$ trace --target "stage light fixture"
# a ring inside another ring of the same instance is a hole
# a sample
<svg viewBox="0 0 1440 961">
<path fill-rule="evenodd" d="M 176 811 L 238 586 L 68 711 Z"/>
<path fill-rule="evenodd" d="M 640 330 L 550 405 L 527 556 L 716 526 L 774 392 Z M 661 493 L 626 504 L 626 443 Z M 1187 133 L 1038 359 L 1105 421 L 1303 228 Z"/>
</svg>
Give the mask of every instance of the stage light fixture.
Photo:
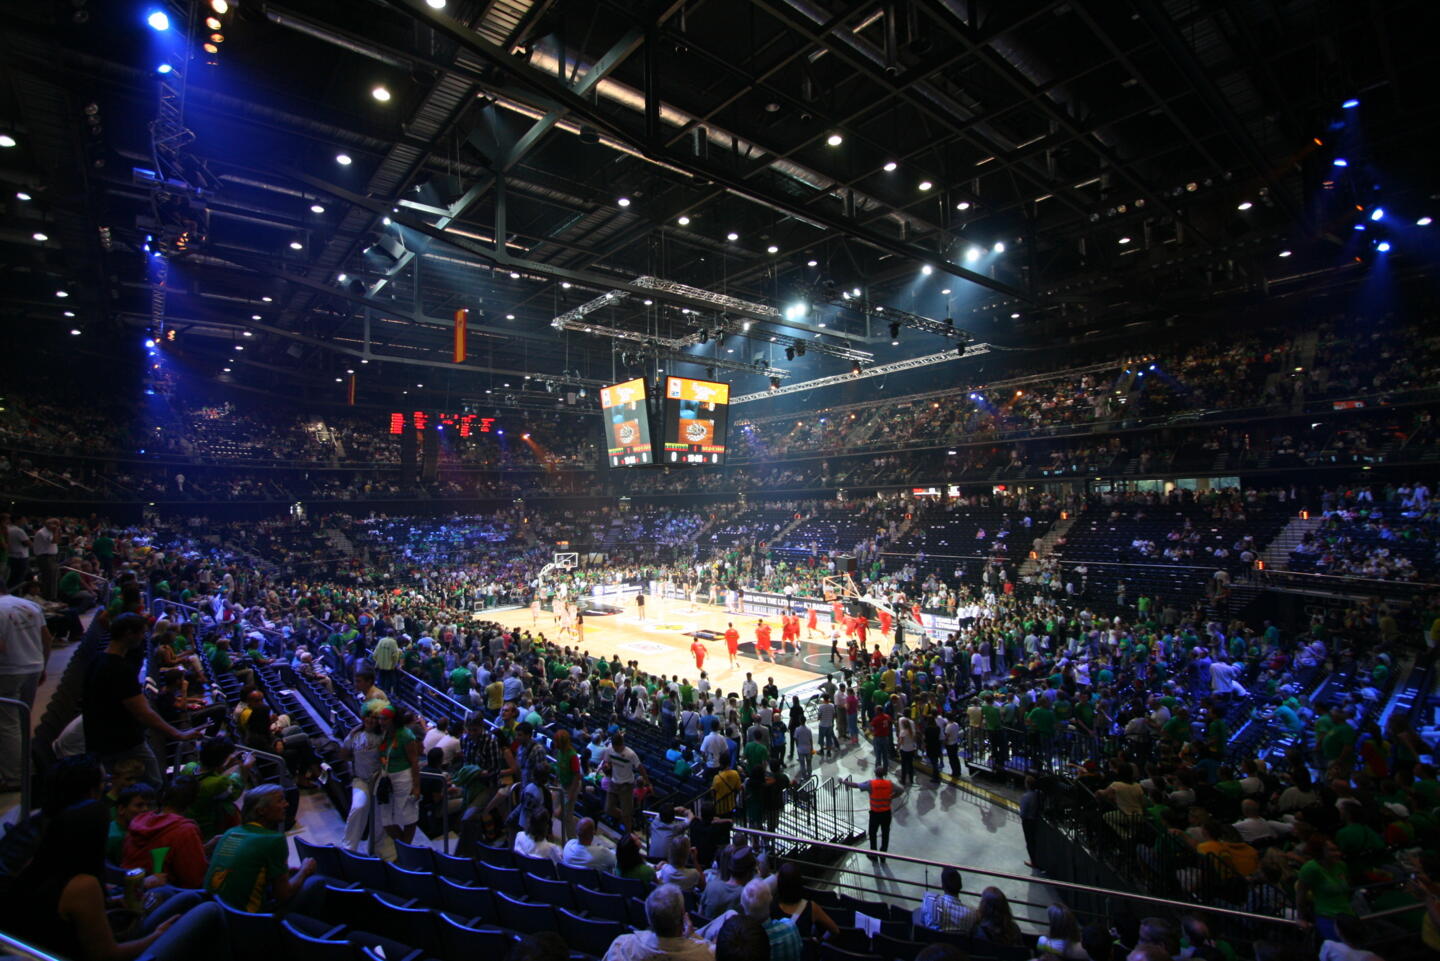
<svg viewBox="0 0 1440 961">
<path fill-rule="evenodd" d="M 785 348 L 785 357 L 787 361 L 794 361 L 795 357 L 795 350 L 793 346 L 789 346 Z"/>
<path fill-rule="evenodd" d="M 1422 216 L 1416 221 L 1416 225 L 1421 226 L 1429 226 L 1433 222 L 1431 216 Z"/>
<path fill-rule="evenodd" d="M 965 259 L 968 263 L 976 263 L 983 255 L 983 251 L 977 246 L 972 246 L 966 250 Z"/>
<path fill-rule="evenodd" d="M 1247 200 L 1240 203 L 1236 208 L 1240 211 L 1247 211 L 1253 207 L 1253 203 Z"/>
<path fill-rule="evenodd" d="M 739 236 L 738 233 L 732 231 L 727 234 L 727 240 L 731 242 L 735 242 L 739 240 Z"/>
<path fill-rule="evenodd" d="M 218 31 L 222 29 L 222 22 L 217 17 L 211 16 L 205 19 L 205 26 L 212 31 Z"/>
<path fill-rule="evenodd" d="M 1383 219 L 1385 215 L 1384 209 L 1380 207 L 1376 207 L 1370 215 L 1369 220 L 1378 222 Z"/>
<path fill-rule="evenodd" d="M 803 318 L 808 312 L 808 305 L 802 301 L 790 304 L 785 308 L 784 317 L 788 320 L 797 321 Z"/>
<path fill-rule="evenodd" d="M 505 316 L 508 321 L 514 321 L 516 316 L 512 313 L 507 313 Z"/>
<path fill-rule="evenodd" d="M 62 289 L 56 291 L 55 294 L 56 297 L 62 299 L 68 298 L 70 296 L 68 292 Z"/>
<path fill-rule="evenodd" d="M 778 390 L 781 385 L 781 379 L 777 376 L 773 376 L 769 378 L 769 386 L 771 390 Z"/>
<path fill-rule="evenodd" d="M 1128 236 L 1121 236 L 1117 242 L 1121 245 L 1125 245 L 1131 243 L 1132 239 Z"/>
<path fill-rule="evenodd" d="M 1389 241 L 1381 241 L 1376 245 L 1376 249 L 1381 252 L 1387 252 L 1392 249 Z"/>
<path fill-rule="evenodd" d="M 997 241 L 992 247 L 993 252 L 999 254 L 1005 252 L 1006 246 L 1003 242 Z"/>
<path fill-rule="evenodd" d="M 75 311 L 67 310 L 62 313 L 67 318 L 73 318 L 76 316 Z"/>
<path fill-rule="evenodd" d="M 202 45 L 202 49 L 207 53 L 212 54 L 218 54 L 218 47 L 213 42 L 207 42 Z"/>
<path fill-rule="evenodd" d="M 169 63 L 161 63 L 156 67 L 156 72 L 161 75 L 166 75 L 172 72 L 173 68 Z"/>
<path fill-rule="evenodd" d="M 82 332 L 77 328 L 72 328 L 69 333 L 73 336 L 80 336 Z"/>
<path fill-rule="evenodd" d="M 311 205 L 310 209 L 312 213 L 319 215 L 326 213 L 326 208 L 322 205 L 317 203 Z"/>
<path fill-rule="evenodd" d="M 923 180 L 918 185 L 918 189 L 923 192 L 931 190 L 933 187 L 933 183 L 928 180 Z"/>
<path fill-rule="evenodd" d="M 242 332 L 242 336 L 246 338 L 250 338 L 254 336 L 252 331 L 247 330 Z"/>
<path fill-rule="evenodd" d="M 222 33 L 217 32 L 211 34 L 209 38 L 210 42 L 216 44 L 224 43 L 225 38 Z"/>
<path fill-rule="evenodd" d="M 962 201 L 956 204 L 956 209 L 960 211 L 966 211 L 971 207 L 971 203 L 968 201 Z"/>
<path fill-rule="evenodd" d="M 857 376 L 862 372 L 862 367 L 859 361 L 853 361 L 851 371 L 852 375 Z"/>
<path fill-rule="evenodd" d="M 941 290 L 941 294 L 945 296 L 949 296 L 953 291 L 948 287 Z"/>
<path fill-rule="evenodd" d="M 807 267 L 814 268 L 818 266 L 818 261 L 813 259 L 812 259 L 807 262 Z"/>
<path fill-rule="evenodd" d="M 681 226 L 687 226 L 691 223 L 691 218 L 682 214 L 681 216 L 677 218 L 677 223 Z"/>
<path fill-rule="evenodd" d="M 444 8 L 446 4 L 446 0 L 426 0 L 428 6 L 429 6 L 433 9 L 439 10 Z"/>
<path fill-rule="evenodd" d="M 922 266 L 921 271 L 922 275 L 929 276 L 933 274 L 934 270 L 932 266 L 928 264 Z"/>
<path fill-rule="evenodd" d="M 154 10 L 147 14 L 146 21 L 149 27 L 158 32 L 164 32 L 170 30 L 170 18 L 166 12 L 158 10 Z"/>
<path fill-rule="evenodd" d="M 1332 165 L 1336 167 L 1348 167 L 1348 161 L 1344 158 L 1337 157 L 1332 161 Z"/>
<path fill-rule="evenodd" d="M 32 195 L 24 191 L 18 191 L 16 194 L 16 199 L 23 202 L 31 201 Z"/>
<path fill-rule="evenodd" d="M 1287 249 L 1279 252 L 1278 256 L 1282 258 L 1287 258 L 1292 255 L 1292 251 Z"/>
<path fill-rule="evenodd" d="M 1358 98 L 1350 98 L 1341 103 L 1341 107 L 1345 109 L 1352 109 L 1359 106 L 1360 102 Z"/>
<path fill-rule="evenodd" d="M 353 162 L 351 157 L 347 154 L 342 152 L 336 155 L 335 158 L 336 163 L 342 166 L 349 166 Z"/>
<path fill-rule="evenodd" d="M 48 241 L 49 238 L 47 234 L 37 231 L 32 234 L 33 239 L 38 242 L 42 242 Z"/>
<path fill-rule="evenodd" d="M 766 252 L 772 255 L 777 254 L 779 250 L 778 246 L 774 245 L 769 245 Z"/>
<path fill-rule="evenodd" d="M 223 15 L 229 11 L 229 5 L 228 0 L 211 0 L 210 6 L 213 11 L 218 14 Z"/>
<path fill-rule="evenodd" d="M 296 240 L 297 241 L 291 241 L 289 244 L 290 249 L 298 251 L 303 249 L 303 245 L 300 241 Z"/>
<path fill-rule="evenodd" d="M 631 200 L 627 197 L 618 197 L 616 202 L 618 206 L 623 208 L 631 206 Z"/>
<path fill-rule="evenodd" d="M 885 172 L 893 172 L 897 169 L 898 165 L 895 161 L 890 161 L 885 164 L 883 168 Z"/>
<path fill-rule="evenodd" d="M 900 330 L 900 324 L 897 322 L 892 322 L 889 326 L 889 330 L 893 345 L 899 342 L 898 341 Z"/>
<path fill-rule="evenodd" d="M 839 147 L 843 142 L 843 137 L 839 132 L 828 135 L 826 142 L 830 147 Z"/>
<path fill-rule="evenodd" d="M 372 97 L 377 101 L 383 103 L 389 102 L 392 96 L 390 91 L 384 85 L 378 85 L 371 90 Z"/>
<path fill-rule="evenodd" d="M 17 141 L 11 134 L 0 134 L 0 148 L 12 148 L 17 146 Z"/>
</svg>

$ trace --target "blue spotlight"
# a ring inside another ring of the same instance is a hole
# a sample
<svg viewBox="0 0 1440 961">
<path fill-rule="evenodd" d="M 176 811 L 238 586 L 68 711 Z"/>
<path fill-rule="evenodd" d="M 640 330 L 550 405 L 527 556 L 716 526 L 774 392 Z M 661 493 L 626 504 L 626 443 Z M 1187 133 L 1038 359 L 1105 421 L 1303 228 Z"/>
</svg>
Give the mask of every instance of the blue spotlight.
<svg viewBox="0 0 1440 961">
<path fill-rule="evenodd" d="M 1336 167 L 1348 167 L 1348 161 L 1344 158 L 1337 157 L 1332 161 L 1332 165 Z"/>
<path fill-rule="evenodd" d="M 1432 222 L 1432 218 L 1429 216 L 1423 216 L 1416 221 L 1417 226 L 1429 226 Z"/>
<path fill-rule="evenodd" d="M 170 18 L 163 10 L 154 10 L 147 14 L 146 21 L 151 28 L 158 32 L 163 32 L 169 30 L 170 26 Z"/>
<path fill-rule="evenodd" d="M 1352 98 L 1345 101 L 1341 104 L 1342 108 L 1347 109 L 1352 109 L 1356 107 L 1361 103 L 1357 98 Z"/>
<path fill-rule="evenodd" d="M 152 349 L 156 346 L 156 342 L 152 339 L 147 339 L 143 345 L 148 349 Z"/>
<path fill-rule="evenodd" d="M 1353 229 L 1357 231 L 1362 231 L 1366 230 L 1366 226 L 1363 224 L 1358 224 L 1358 223 L 1354 225 Z"/>
<path fill-rule="evenodd" d="M 1388 252 L 1391 248 L 1391 244 L 1387 241 L 1381 241 L 1376 245 L 1376 249 L 1381 252 Z"/>
<path fill-rule="evenodd" d="M 1372 212 L 1369 219 L 1372 221 L 1379 221 L 1384 218 L 1385 213 L 1384 208 L 1376 207 Z"/>
<path fill-rule="evenodd" d="M 156 68 L 156 72 L 161 75 L 166 75 L 172 73 L 173 67 L 168 63 L 162 63 Z"/>
</svg>

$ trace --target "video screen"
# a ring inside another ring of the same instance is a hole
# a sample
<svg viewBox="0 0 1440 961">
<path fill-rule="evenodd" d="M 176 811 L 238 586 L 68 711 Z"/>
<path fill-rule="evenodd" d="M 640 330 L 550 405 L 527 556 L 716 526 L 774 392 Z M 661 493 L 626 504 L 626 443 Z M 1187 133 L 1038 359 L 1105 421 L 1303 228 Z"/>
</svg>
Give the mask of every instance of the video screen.
<svg viewBox="0 0 1440 961">
<path fill-rule="evenodd" d="M 636 379 L 602 388 L 599 392 L 606 434 L 606 446 L 611 467 L 645 466 L 654 464 L 644 380 Z"/>
<path fill-rule="evenodd" d="M 667 376 L 664 409 L 664 464 L 717 466 L 724 463 L 728 423 L 729 384 Z"/>
</svg>

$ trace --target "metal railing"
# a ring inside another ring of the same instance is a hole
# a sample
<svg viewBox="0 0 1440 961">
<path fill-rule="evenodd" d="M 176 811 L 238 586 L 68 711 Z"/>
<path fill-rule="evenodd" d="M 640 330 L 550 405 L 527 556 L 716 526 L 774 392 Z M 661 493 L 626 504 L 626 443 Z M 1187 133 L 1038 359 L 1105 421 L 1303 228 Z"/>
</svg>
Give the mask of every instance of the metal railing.
<svg viewBox="0 0 1440 961">
<path fill-rule="evenodd" d="M 962 873 L 1028 884 L 1039 884 L 1062 891 L 1078 892 L 1191 914 L 1198 912 L 1228 917 L 1255 924 L 1278 925 L 1289 929 L 1302 930 L 1307 926 L 1301 920 L 1267 915 L 1236 909 L 1176 900 L 1150 895 L 1047 878 L 1039 879 L 1032 875 L 1024 875 L 973 866 L 940 861 L 813 840 L 747 827 L 735 826 L 732 833 L 757 837 L 763 839 L 830 849 L 847 854 L 863 853 L 885 860 L 939 869 L 954 868 Z"/>
<path fill-rule="evenodd" d="M 0 697 L 0 708 L 7 709 L 11 707 L 16 708 L 20 730 L 20 768 L 19 772 L 22 821 L 32 813 L 32 773 L 31 742 L 32 738 L 31 711 L 30 705 L 19 699 Z"/>
<path fill-rule="evenodd" d="M 63 961 L 65 960 L 40 948 L 0 931 L 0 954 L 9 959 L 23 959 L 23 961 Z"/>
<path fill-rule="evenodd" d="M 60 565 L 59 570 L 77 573 L 83 578 L 89 578 L 103 585 L 103 591 L 95 591 L 96 606 L 104 607 L 108 605 L 110 594 L 113 586 L 111 580 L 101 575 L 65 565 Z"/>
</svg>

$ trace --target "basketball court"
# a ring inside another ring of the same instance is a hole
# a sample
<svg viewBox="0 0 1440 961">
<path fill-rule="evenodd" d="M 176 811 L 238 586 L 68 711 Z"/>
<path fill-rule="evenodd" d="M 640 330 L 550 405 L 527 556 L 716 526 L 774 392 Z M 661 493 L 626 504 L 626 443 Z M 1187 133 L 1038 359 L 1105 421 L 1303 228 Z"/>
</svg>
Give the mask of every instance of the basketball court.
<svg viewBox="0 0 1440 961">
<path fill-rule="evenodd" d="M 763 618 L 772 627 L 772 664 L 754 655 L 755 627 L 762 618 L 754 614 L 727 613 L 723 606 L 691 601 L 647 595 L 643 621 L 633 595 L 628 595 L 617 614 L 584 616 L 583 642 L 578 642 L 572 633 L 561 637 L 562 622 L 548 609 L 541 610 L 537 617 L 528 607 L 482 613 L 482 617 L 505 625 L 544 634 L 547 640 L 569 646 L 579 646 L 593 656 L 603 656 L 611 662 L 637 661 L 644 672 L 693 680 L 699 677 L 691 647 L 696 632 L 708 632 L 712 639 L 703 641 L 706 649 L 704 668 L 714 687 L 724 691 L 738 690 L 748 671 L 762 687 L 769 677 L 785 692 L 818 682 L 819 677 L 840 667 L 830 661 L 829 614 L 821 613 L 818 623 L 825 636 L 807 643 L 802 623 L 800 655 L 779 653 L 780 618 L 774 615 Z M 731 622 L 741 636 L 736 668 L 729 665 L 723 634 Z M 867 638 L 872 649 L 880 634 L 872 628 Z M 846 643 L 842 636 L 841 649 L 843 662 Z"/>
</svg>

